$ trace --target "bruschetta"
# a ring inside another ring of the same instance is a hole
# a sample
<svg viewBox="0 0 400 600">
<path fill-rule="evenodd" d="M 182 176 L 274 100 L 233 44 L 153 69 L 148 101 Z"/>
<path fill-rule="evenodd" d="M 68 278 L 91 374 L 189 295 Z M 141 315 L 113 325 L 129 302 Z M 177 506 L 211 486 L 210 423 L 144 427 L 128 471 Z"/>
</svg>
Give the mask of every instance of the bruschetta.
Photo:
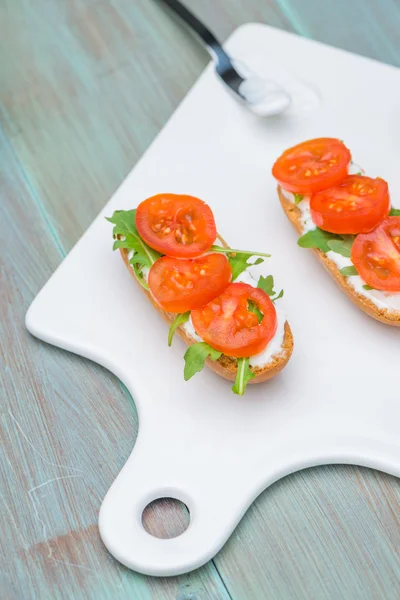
<svg viewBox="0 0 400 600">
<path fill-rule="evenodd" d="M 362 168 L 353 163 L 350 152 L 341 140 L 330 138 L 317 138 L 299 144 L 287 150 L 278 158 L 273 166 L 272 173 L 278 184 L 278 196 L 283 209 L 300 236 L 297 243 L 304 248 L 312 248 L 326 269 L 354 304 L 370 316 L 386 324 L 400 327 L 400 211 L 391 206 L 388 184 L 383 179 L 368 177 Z"/>
<path fill-rule="evenodd" d="M 108 220 L 113 224 L 114 250 L 118 249 L 129 272 L 146 296 L 170 327 L 168 341 L 170 346 L 174 333 L 178 334 L 188 347 L 185 355 L 184 379 L 188 380 L 206 364 L 220 376 L 235 382 L 232 390 L 240 396 L 244 393 L 247 383 L 258 383 L 270 379 L 285 367 L 293 351 L 293 335 L 283 312 L 274 304 L 284 294 L 275 292 L 273 275 L 254 277 L 254 266 L 264 262 L 269 255 L 233 249 L 218 235 L 212 211 L 206 203 L 192 196 L 172 194 L 159 194 L 143 201 L 136 209 L 116 212 Z"/>
</svg>

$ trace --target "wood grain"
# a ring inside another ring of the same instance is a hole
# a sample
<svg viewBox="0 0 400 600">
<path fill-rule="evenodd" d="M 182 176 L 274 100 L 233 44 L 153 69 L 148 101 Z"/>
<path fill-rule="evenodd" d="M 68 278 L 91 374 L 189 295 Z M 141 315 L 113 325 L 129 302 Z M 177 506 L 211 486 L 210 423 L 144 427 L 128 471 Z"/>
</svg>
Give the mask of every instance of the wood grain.
<svg viewBox="0 0 400 600">
<path fill-rule="evenodd" d="M 0 4 L 0 68 L 0 440 L 0 589 L 5 600 L 69 598 L 201 599 L 326 598 L 397 599 L 400 595 L 400 563 L 399 482 L 391 477 L 358 467 L 329 467 L 310 470 L 286 478 L 261 495 L 215 561 L 189 576 L 167 579 L 146 578 L 126 570 L 109 556 L 99 540 L 96 523 L 100 501 L 130 452 L 138 427 L 133 401 L 113 375 L 90 362 L 37 342 L 26 333 L 22 320 L 29 303 L 160 130 L 209 60 L 205 52 L 156 0 L 34 0 L 4 0 Z M 187 0 L 187 5 L 210 23 L 222 40 L 244 21 L 260 21 L 400 66 L 400 4 L 395 0 L 245 0 Z M 151 525 L 161 532 L 153 513 Z"/>
</svg>

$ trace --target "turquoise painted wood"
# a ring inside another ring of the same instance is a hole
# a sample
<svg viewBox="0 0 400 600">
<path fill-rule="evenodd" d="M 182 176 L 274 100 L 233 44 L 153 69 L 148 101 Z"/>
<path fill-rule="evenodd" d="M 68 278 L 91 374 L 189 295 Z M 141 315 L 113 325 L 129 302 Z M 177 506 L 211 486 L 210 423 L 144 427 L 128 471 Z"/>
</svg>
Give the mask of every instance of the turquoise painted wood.
<svg viewBox="0 0 400 600">
<path fill-rule="evenodd" d="M 207 63 L 207 55 L 155 0 L 3 0 L 0 4 L 0 66 L 0 531 L 0 589 L 5 600 L 23 599 L 199 599 L 396 598 L 400 597 L 400 485 L 396 478 L 355 467 L 329 467 L 310 470 L 285 478 L 259 497 L 220 554 L 200 571 L 179 578 L 153 579 L 127 571 L 105 552 L 97 533 L 97 515 L 102 498 L 131 450 L 138 428 L 134 402 L 113 375 L 94 364 L 38 342 L 27 334 L 22 321 L 28 304 L 154 138 Z M 400 66 L 400 6 L 397 0 L 245 0 L 186 0 L 224 38 L 243 22 L 257 20 Z M 160 536 L 178 530 L 178 514 L 167 504 L 146 516 L 146 526 Z"/>
</svg>

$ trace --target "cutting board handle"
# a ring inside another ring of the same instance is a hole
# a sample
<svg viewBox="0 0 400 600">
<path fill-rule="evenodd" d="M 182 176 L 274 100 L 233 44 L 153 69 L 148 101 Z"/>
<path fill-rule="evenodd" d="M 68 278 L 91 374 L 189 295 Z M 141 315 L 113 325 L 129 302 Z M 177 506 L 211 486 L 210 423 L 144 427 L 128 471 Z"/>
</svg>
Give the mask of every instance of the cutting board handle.
<svg viewBox="0 0 400 600">
<path fill-rule="evenodd" d="M 175 460 L 172 469 L 170 457 L 162 458 L 155 449 L 141 444 L 138 440 L 130 457 L 108 492 L 101 507 L 99 518 L 99 528 L 102 539 L 107 548 L 122 564 L 141 573 L 160 576 L 181 574 L 194 569 L 211 559 L 219 550 L 225 542 L 249 505 L 245 500 L 244 495 L 231 485 L 233 477 L 221 476 L 218 480 L 212 479 L 208 470 L 203 468 L 199 473 L 193 467 L 189 473 L 183 457 L 182 462 Z M 190 510 L 190 522 L 188 528 L 180 536 L 169 539 L 162 539 L 154 537 L 145 530 L 142 523 L 143 510 L 150 502 L 163 497 L 175 498 L 185 503 Z"/>
<path fill-rule="evenodd" d="M 376 444 L 372 438 L 363 443 L 351 435 L 341 438 L 336 434 L 307 439 L 302 444 L 302 454 L 281 448 L 260 463 L 258 482 L 251 472 L 248 479 L 247 472 L 233 460 L 222 469 L 205 469 L 201 463 L 189 463 L 180 443 L 180 451 L 159 451 L 152 440 L 158 438 L 147 433 L 139 436 L 133 452 L 107 494 L 101 508 L 99 520 L 100 534 L 107 548 L 122 564 L 143 574 L 160 576 L 177 575 L 190 571 L 206 563 L 219 551 L 249 506 L 258 494 L 276 480 L 300 469 L 323 464 L 356 464 L 369 467 L 400 476 L 399 447 L 382 448 L 382 442 Z M 190 525 L 180 536 L 170 539 L 155 538 L 145 530 L 142 523 L 143 510 L 151 501 L 163 497 L 172 497 L 185 503 L 190 511 Z"/>
</svg>

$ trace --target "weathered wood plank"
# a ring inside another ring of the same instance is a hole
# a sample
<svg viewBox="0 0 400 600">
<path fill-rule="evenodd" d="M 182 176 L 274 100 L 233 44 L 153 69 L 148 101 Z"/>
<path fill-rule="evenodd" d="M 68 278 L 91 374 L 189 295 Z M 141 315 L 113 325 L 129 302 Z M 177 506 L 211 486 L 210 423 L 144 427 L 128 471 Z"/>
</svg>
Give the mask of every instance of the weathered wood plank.
<svg viewBox="0 0 400 600">
<path fill-rule="evenodd" d="M 187 44 L 187 33 L 179 29 L 156 3 L 108 2 L 104 0 L 88 3 L 63 1 L 55 4 L 43 20 L 42 16 L 48 6 L 47 0 L 40 0 L 34 5 L 24 6 L 25 22 L 20 24 L 22 7 L 20 1 L 10 3 L 7 30 L 17 32 L 1 43 L 6 44 L 9 63 L 5 70 L 1 105 L 5 130 L 36 188 L 64 247 L 68 249 L 80 236 L 161 128 L 197 77 L 207 60 L 205 52 L 199 52 L 197 44 Z M 155 34 L 162 22 L 164 35 Z"/>
<path fill-rule="evenodd" d="M 381 598 L 396 600 L 400 595 L 400 486 L 398 480 L 385 474 L 355 467 L 331 466 L 303 471 L 278 482 L 259 497 L 226 545 L 216 558 L 215 562 L 234 600 L 245 598 L 283 598 L 287 600 L 311 598 L 326 600 L 347 598 L 369 600 Z"/>
<path fill-rule="evenodd" d="M 394 0 L 350 0 L 326 0 L 322 3 L 318 0 L 276 0 L 276 5 L 280 7 L 290 23 L 294 31 L 307 37 L 388 63 L 400 67 L 400 54 L 399 50 L 400 4 Z"/>
</svg>

